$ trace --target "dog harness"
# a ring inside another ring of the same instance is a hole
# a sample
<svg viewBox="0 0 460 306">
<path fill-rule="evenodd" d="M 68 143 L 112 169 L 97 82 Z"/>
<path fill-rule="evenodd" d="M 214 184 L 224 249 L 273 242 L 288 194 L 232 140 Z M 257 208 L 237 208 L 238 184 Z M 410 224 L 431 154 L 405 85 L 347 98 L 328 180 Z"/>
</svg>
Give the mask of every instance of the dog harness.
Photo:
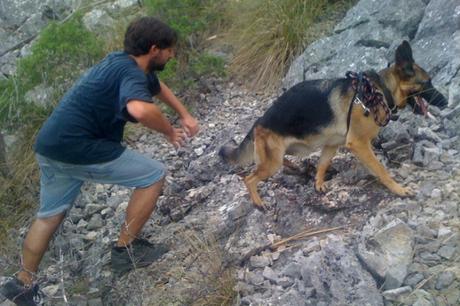
<svg viewBox="0 0 460 306">
<path fill-rule="evenodd" d="M 355 92 L 350 105 L 347 117 L 347 134 L 350 126 L 352 109 L 354 104 L 359 105 L 364 109 L 364 116 L 368 117 L 371 111 L 374 116 L 374 120 L 377 125 L 382 127 L 387 125 L 392 118 L 391 114 L 397 109 L 392 105 L 390 106 L 384 101 L 383 94 L 377 91 L 375 85 L 370 80 L 366 73 L 360 72 L 359 73 L 348 71 L 346 74 L 346 78 L 351 80 L 353 88 Z M 378 113 L 379 108 L 386 112 L 383 120 L 379 118 Z M 389 102 L 393 104 L 393 101 Z"/>
</svg>

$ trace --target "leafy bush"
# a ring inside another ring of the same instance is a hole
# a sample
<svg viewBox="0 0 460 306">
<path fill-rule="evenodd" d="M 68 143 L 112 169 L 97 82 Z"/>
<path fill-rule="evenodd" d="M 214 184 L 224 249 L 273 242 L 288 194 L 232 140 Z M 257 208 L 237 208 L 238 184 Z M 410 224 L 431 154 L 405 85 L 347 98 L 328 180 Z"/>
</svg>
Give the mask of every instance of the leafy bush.
<svg viewBox="0 0 460 306">
<path fill-rule="evenodd" d="M 222 58 L 206 53 L 204 53 L 192 58 L 190 62 L 191 70 L 198 75 L 210 75 L 225 76 L 226 73 L 225 68 L 225 62 Z"/>
<path fill-rule="evenodd" d="M 50 23 L 41 33 L 39 39 L 33 46 L 31 51 L 31 55 L 24 58 L 19 62 L 18 69 L 18 76 L 24 82 L 27 89 L 41 83 L 52 83 L 65 79 L 71 79 L 80 74 L 81 70 L 92 65 L 97 60 L 103 56 L 102 43 L 96 38 L 95 34 L 91 33 L 83 26 L 80 15 L 77 15 L 63 24 L 55 22 Z"/>
<path fill-rule="evenodd" d="M 214 0 L 145 0 L 146 9 L 148 14 L 159 18 L 176 30 L 179 34 L 180 42 L 181 45 L 185 44 L 192 48 L 198 48 L 205 34 L 211 32 L 210 29 L 215 30 L 217 25 L 221 22 L 223 17 L 222 10 L 226 1 Z"/>
<path fill-rule="evenodd" d="M 85 69 L 103 56 L 102 44 L 92 33 L 85 29 L 81 21 L 81 16 L 77 15 L 63 24 L 55 22 L 49 24 L 41 33 L 36 43 L 32 46 L 30 55 L 21 59 L 18 63 L 17 75 L 0 83 L 1 94 L 0 99 L 0 128 L 14 128 L 23 124 L 37 124 L 37 128 L 42 124 L 34 119 L 36 113 L 38 118 L 43 118 L 42 113 L 48 113 L 52 110 L 52 106 L 79 75 Z M 53 88 L 53 99 L 48 107 L 39 106 L 26 102 L 24 96 L 26 92 L 39 84 L 44 84 Z"/>
</svg>

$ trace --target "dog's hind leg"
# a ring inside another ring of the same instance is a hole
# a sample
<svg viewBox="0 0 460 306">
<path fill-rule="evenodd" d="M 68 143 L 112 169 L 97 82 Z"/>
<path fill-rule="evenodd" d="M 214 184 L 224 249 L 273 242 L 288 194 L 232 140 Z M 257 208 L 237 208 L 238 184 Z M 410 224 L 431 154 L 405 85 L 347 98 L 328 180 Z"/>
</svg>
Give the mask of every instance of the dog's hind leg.
<svg viewBox="0 0 460 306">
<path fill-rule="evenodd" d="M 325 187 L 324 180 L 325 174 L 331 163 L 332 158 L 335 156 L 338 146 L 329 146 L 327 145 L 323 147 L 317 168 L 317 171 L 315 181 L 315 189 L 319 192 L 325 192 L 326 190 L 326 185 Z"/>
<path fill-rule="evenodd" d="M 396 183 L 384 167 L 378 160 L 375 155 L 371 147 L 370 142 L 361 140 L 351 137 L 347 141 L 346 147 L 350 149 L 371 172 L 378 177 L 380 181 L 394 193 L 400 196 L 410 196 L 414 193 L 409 188 L 405 188 Z"/>
<path fill-rule="evenodd" d="M 258 209 L 264 210 L 265 207 L 258 193 L 257 188 L 258 181 L 259 182 L 266 179 L 271 176 L 282 166 L 285 149 L 283 139 L 269 130 L 257 126 L 254 131 L 255 146 L 254 155 L 255 153 L 256 168 L 253 173 L 246 177 L 244 181 L 248 189 L 251 199 Z"/>
</svg>

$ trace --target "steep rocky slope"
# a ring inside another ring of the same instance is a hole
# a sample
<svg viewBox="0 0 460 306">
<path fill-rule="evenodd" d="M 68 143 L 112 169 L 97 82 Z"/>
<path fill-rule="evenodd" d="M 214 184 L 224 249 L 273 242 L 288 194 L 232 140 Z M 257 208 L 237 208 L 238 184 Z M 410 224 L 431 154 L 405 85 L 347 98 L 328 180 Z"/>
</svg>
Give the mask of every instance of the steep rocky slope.
<svg viewBox="0 0 460 306">
<path fill-rule="evenodd" d="M 343 150 L 334 158 L 328 181 L 329 191 L 321 195 L 314 190 L 312 179 L 318 155 L 314 154 L 304 159 L 292 158 L 297 169 L 285 168 L 259 187 L 260 194 L 271 209 L 263 214 L 252 206 L 240 176 L 248 171 L 223 165 L 216 154 L 220 146 L 229 141 L 241 141 L 253 123 L 276 98 L 279 93 L 255 93 L 245 89 L 244 85 L 220 80 L 203 80 L 201 93 L 193 102 L 203 130 L 183 148 L 174 151 L 158 134 L 142 131 L 131 137 L 130 146 L 165 163 L 169 171 L 166 187 L 155 213 L 142 234 L 151 241 L 167 243 L 171 249 L 161 260 L 147 268 L 134 271 L 120 279 L 113 278 L 108 265 L 111 243 L 116 237 L 129 196 L 129 190 L 121 187 L 89 184 L 69 215 L 44 264 L 42 287 L 47 294 L 46 305 L 64 304 L 64 296 L 75 305 L 189 305 L 198 300 L 200 305 L 210 305 L 210 300 L 200 298 L 212 296 L 229 286 L 238 291 L 236 304 L 247 305 L 458 305 L 460 298 L 459 238 L 460 167 L 458 131 L 460 127 L 459 51 L 460 45 L 460 7 L 456 0 L 437 0 L 383 1 L 361 0 L 336 28 L 335 34 L 313 43 L 294 63 L 284 81 L 285 88 L 303 79 L 343 76 L 347 70 L 382 69 L 393 57 L 395 46 L 406 38 L 412 43 L 415 58 L 433 77 L 433 84 L 449 98 L 449 106 L 445 110 L 429 109 L 433 116 L 428 119 L 403 110 L 399 119 L 384 128 L 376 142 L 376 153 L 399 183 L 413 187 L 417 192 L 414 198 L 399 198 L 391 194 L 347 151 Z M 304 232 L 304 237 L 271 248 L 272 243 Z M 308 231 L 330 229 L 325 233 L 308 235 Z"/>
</svg>

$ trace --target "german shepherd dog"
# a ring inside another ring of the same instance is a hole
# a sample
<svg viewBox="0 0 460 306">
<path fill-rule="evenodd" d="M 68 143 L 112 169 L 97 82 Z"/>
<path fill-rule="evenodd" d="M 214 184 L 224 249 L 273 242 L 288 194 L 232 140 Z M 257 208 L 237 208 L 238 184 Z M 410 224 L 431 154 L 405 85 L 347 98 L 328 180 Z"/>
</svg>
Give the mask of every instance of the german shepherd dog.
<svg viewBox="0 0 460 306">
<path fill-rule="evenodd" d="M 256 165 L 255 170 L 243 180 L 256 207 L 263 210 L 265 207 L 257 191 L 257 183 L 271 176 L 283 165 L 284 154 L 297 155 L 322 149 L 315 179 L 315 189 L 319 192 L 325 192 L 325 174 L 339 146 L 345 146 L 388 188 L 394 193 L 400 196 L 411 196 L 414 192 L 396 183 L 373 153 L 371 142 L 377 135 L 381 126 L 386 125 L 391 115 L 409 104 L 417 114 L 427 114 L 427 103 L 442 108 L 447 105 L 447 99 L 432 86 L 430 76 L 414 61 L 410 44 L 405 40 L 396 50 L 395 62 L 379 72 L 368 71 L 363 74 L 347 74 L 347 78 L 308 80 L 297 84 L 282 94 L 262 116 L 255 123 L 240 145 L 236 148 L 227 145 L 220 148 L 219 155 L 227 162 L 244 166 L 254 161 Z"/>
</svg>

